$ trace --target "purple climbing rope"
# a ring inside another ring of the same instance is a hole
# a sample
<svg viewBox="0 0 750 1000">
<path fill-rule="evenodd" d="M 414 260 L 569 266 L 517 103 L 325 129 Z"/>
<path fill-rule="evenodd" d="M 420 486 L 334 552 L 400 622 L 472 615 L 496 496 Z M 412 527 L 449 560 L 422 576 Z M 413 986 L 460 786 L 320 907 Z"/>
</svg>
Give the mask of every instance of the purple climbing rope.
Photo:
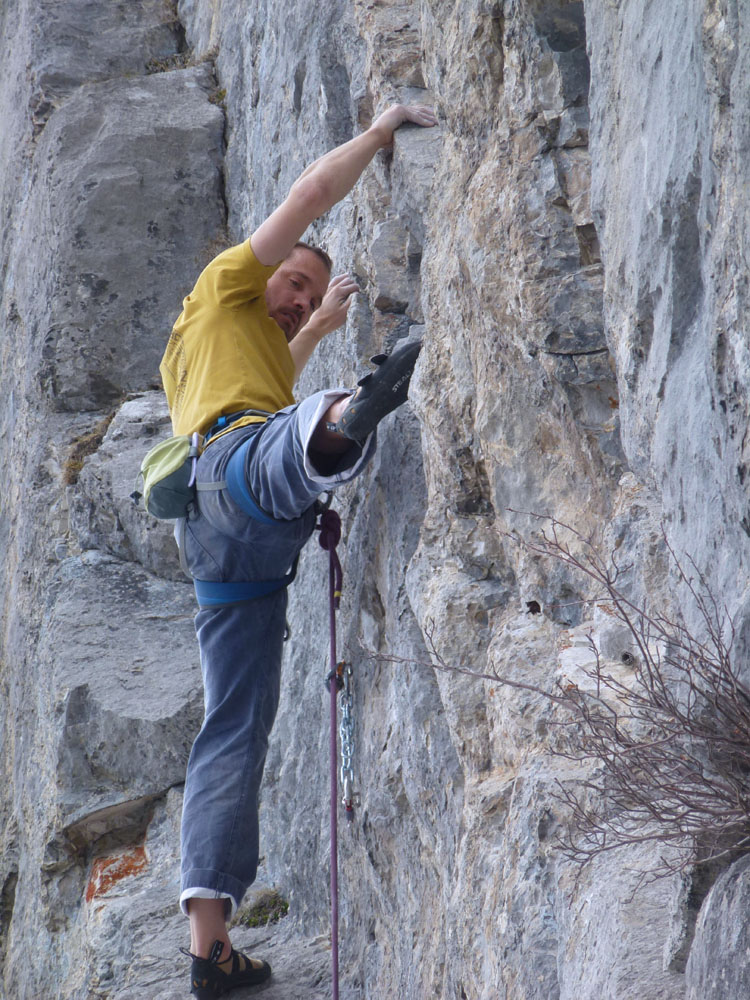
<svg viewBox="0 0 750 1000">
<path fill-rule="evenodd" d="M 339 999 L 338 910 L 337 818 L 338 796 L 337 721 L 337 707 L 338 685 L 336 635 L 336 612 L 339 607 L 343 577 L 341 564 L 335 549 L 341 537 L 341 522 L 337 512 L 329 508 L 322 513 L 316 527 L 319 532 L 319 545 L 329 553 L 329 612 L 330 634 L 330 671 L 328 678 L 330 693 L 330 873 L 331 908 L 332 979 L 332 1000 Z"/>
</svg>

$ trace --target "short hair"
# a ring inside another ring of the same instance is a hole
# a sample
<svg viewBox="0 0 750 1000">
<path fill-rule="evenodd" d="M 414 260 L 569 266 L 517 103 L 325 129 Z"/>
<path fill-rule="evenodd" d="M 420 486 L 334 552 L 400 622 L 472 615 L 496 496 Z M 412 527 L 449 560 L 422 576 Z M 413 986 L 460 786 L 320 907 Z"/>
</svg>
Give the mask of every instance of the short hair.
<svg viewBox="0 0 750 1000">
<path fill-rule="evenodd" d="M 323 248 L 309 244 L 303 241 L 298 241 L 293 247 L 292 252 L 297 249 L 304 249 L 312 252 L 318 256 L 325 265 L 330 275 L 332 271 L 332 261 L 329 255 Z"/>
</svg>

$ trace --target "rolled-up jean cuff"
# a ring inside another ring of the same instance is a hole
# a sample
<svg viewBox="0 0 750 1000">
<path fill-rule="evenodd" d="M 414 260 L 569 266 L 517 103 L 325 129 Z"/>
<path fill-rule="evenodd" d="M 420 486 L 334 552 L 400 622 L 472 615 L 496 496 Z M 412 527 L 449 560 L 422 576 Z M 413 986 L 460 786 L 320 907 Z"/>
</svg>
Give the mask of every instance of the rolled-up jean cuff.
<svg viewBox="0 0 750 1000">
<path fill-rule="evenodd" d="M 180 897 L 180 906 L 184 914 L 188 916 L 187 900 L 194 898 L 230 900 L 230 913 L 228 919 L 233 918 L 246 891 L 246 887 L 231 876 L 210 870 L 194 869 L 183 876 L 183 884 L 191 882 L 196 884 L 186 886 L 182 891 Z M 221 883 L 222 889 L 206 886 L 208 882 Z"/>
<path fill-rule="evenodd" d="M 304 417 L 305 430 L 303 443 L 304 455 L 304 470 L 309 479 L 321 486 L 321 492 L 328 488 L 348 482 L 356 476 L 372 456 L 375 446 L 374 433 L 370 434 L 360 448 L 352 441 L 352 448 L 359 449 L 359 456 L 351 466 L 334 475 L 327 476 L 320 473 L 315 467 L 310 456 L 310 444 L 312 436 L 325 413 L 336 400 L 353 394 L 352 389 L 340 388 L 326 390 L 304 400 L 299 408 Z M 312 413 L 305 413 L 305 409 L 315 407 Z"/>
</svg>

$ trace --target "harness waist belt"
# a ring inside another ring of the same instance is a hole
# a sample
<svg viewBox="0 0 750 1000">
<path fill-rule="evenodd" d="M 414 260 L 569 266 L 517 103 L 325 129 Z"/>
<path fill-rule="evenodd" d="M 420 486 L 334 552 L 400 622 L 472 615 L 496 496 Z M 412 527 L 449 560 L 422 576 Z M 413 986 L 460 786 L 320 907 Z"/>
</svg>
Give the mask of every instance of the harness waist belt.
<svg viewBox="0 0 750 1000">
<path fill-rule="evenodd" d="M 207 432 L 204 437 L 204 446 L 208 444 L 217 434 L 229 428 L 242 417 L 249 416 L 261 417 L 265 420 L 272 416 L 272 412 L 253 409 L 247 409 L 230 414 L 220 416 Z"/>
<path fill-rule="evenodd" d="M 229 582 L 209 581 L 194 579 L 194 584 L 197 601 L 200 607 L 208 607 L 250 600 L 256 598 L 266 596 L 289 585 L 294 579 L 296 572 L 296 563 L 284 578 L 273 580 Z"/>
</svg>

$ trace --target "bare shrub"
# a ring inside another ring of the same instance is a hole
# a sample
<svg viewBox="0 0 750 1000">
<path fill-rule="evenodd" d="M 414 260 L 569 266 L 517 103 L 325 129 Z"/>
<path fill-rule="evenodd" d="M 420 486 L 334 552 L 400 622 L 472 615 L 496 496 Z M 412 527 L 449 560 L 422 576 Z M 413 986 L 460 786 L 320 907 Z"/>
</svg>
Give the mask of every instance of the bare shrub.
<svg viewBox="0 0 750 1000">
<path fill-rule="evenodd" d="M 565 856 L 583 865 L 602 853 L 647 842 L 663 849 L 645 874 L 649 878 L 665 876 L 719 858 L 729 858 L 750 847 L 750 690 L 741 680 L 733 659 L 734 627 L 692 562 L 690 577 L 664 540 L 694 610 L 697 627 L 635 605 L 618 585 L 623 572 L 614 555 L 604 560 L 592 543 L 570 527 L 553 519 L 531 515 L 545 526 L 533 539 L 507 536 L 533 554 L 559 560 L 595 584 L 590 606 L 599 605 L 625 626 L 632 640 L 633 654 L 626 654 L 627 676 L 617 678 L 605 665 L 592 635 L 588 637 L 595 664 L 582 670 L 588 681 L 584 688 L 563 678 L 550 691 L 497 674 L 446 663 L 433 644 L 434 623 L 427 623 L 426 636 L 434 668 L 487 679 L 499 684 L 540 694 L 560 707 L 554 722 L 563 738 L 549 751 L 587 765 L 585 778 L 572 784 L 558 782 L 558 797 L 571 817 L 568 831 L 558 838 Z M 404 663 L 402 657 L 377 657 Z"/>
<path fill-rule="evenodd" d="M 693 606 L 698 626 L 691 630 L 684 622 L 634 605 L 617 585 L 622 572 L 614 556 L 605 561 L 590 542 L 569 527 L 547 517 L 545 530 L 533 541 L 519 541 L 530 551 L 555 558 L 592 580 L 598 592 L 596 596 L 627 629 L 635 647 L 632 677 L 623 682 L 605 669 L 593 638 L 588 636 L 596 664 L 587 671 L 593 690 L 585 691 L 573 684 L 559 685 L 568 715 L 561 725 L 577 729 L 578 741 L 570 740 L 570 750 L 557 749 L 552 752 L 597 766 L 593 775 L 574 788 L 560 786 L 560 794 L 572 813 L 572 831 L 563 845 L 568 856 L 583 864 L 602 852 L 646 841 L 671 847 L 654 865 L 649 874 L 663 875 L 742 850 L 750 845 L 750 692 L 733 661 L 734 625 L 693 563 L 690 577 L 665 539 L 664 543 Z"/>
</svg>

